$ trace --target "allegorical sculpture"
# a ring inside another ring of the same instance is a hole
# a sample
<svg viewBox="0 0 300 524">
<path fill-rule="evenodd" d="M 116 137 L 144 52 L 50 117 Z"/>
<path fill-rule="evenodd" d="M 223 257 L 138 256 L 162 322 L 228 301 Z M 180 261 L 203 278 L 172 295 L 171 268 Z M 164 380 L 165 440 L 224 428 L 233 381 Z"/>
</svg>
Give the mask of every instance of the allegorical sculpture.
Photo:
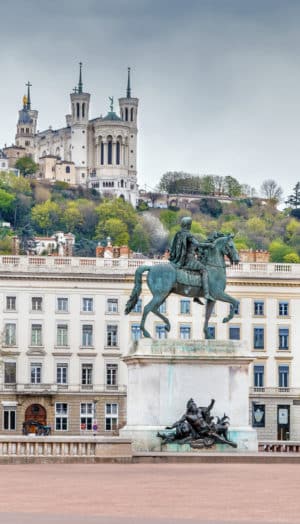
<svg viewBox="0 0 300 524">
<path fill-rule="evenodd" d="M 240 260 L 233 242 L 233 235 L 227 235 L 216 232 L 209 236 L 205 242 L 199 242 L 191 232 L 192 219 L 188 216 L 181 219 L 181 230 L 177 232 L 171 245 L 169 263 L 163 263 L 152 266 L 148 265 L 140 266 L 135 273 L 135 283 L 130 297 L 126 305 L 125 311 L 126 315 L 134 308 L 140 295 L 142 287 L 142 274 L 147 271 L 147 284 L 154 298 L 144 307 L 140 327 L 144 337 L 151 337 L 149 332 L 144 328 L 147 315 L 151 312 L 158 316 L 166 325 L 166 330 L 170 331 L 170 321 L 160 312 L 159 307 L 172 292 L 187 297 L 193 297 L 195 302 L 202 304 L 200 297 L 204 297 L 206 301 L 206 307 L 204 329 L 205 338 L 210 338 L 208 324 L 216 300 L 230 303 L 230 311 L 228 316 L 224 318 L 222 322 L 227 322 L 233 318 L 235 308 L 238 304 L 237 300 L 225 293 L 226 281 L 226 271 L 225 256 L 229 259 L 231 264 L 237 264 Z"/>
<path fill-rule="evenodd" d="M 193 448 L 212 447 L 216 443 L 226 444 L 232 447 L 236 448 L 237 444 L 228 438 L 229 417 L 225 415 L 221 418 L 212 416 L 211 411 L 215 402 L 213 399 L 208 407 L 198 407 L 192 397 L 187 403 L 186 411 L 182 417 L 171 426 L 162 431 L 158 432 L 157 436 L 161 438 L 163 444 L 174 442 L 181 444 L 189 444 Z"/>
</svg>

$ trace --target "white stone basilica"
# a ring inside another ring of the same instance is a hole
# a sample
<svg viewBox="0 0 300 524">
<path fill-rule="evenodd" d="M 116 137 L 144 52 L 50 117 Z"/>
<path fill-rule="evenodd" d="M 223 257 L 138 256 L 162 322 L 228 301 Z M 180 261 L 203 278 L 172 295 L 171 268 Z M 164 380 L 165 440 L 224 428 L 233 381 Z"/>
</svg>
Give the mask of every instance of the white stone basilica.
<svg viewBox="0 0 300 524">
<path fill-rule="evenodd" d="M 40 166 L 41 170 L 39 176 L 48 179 L 65 181 L 71 184 L 78 184 L 93 187 L 103 194 L 111 194 L 123 198 L 136 206 L 138 193 L 137 182 L 137 121 L 138 99 L 131 96 L 130 73 L 129 67 L 126 96 L 119 98 L 120 117 L 115 113 L 113 106 L 113 97 L 110 98 L 110 110 L 106 116 L 89 119 L 90 94 L 83 90 L 82 73 L 82 64 L 80 63 L 79 81 L 78 85 L 70 95 L 71 107 L 71 114 L 66 115 L 66 127 L 55 130 L 51 128 L 41 132 L 37 130 L 38 111 L 31 109 L 30 83 L 27 84 L 27 95 L 23 99 L 23 107 L 19 112 L 15 149 L 24 150 L 20 156 L 31 155 Z"/>
</svg>

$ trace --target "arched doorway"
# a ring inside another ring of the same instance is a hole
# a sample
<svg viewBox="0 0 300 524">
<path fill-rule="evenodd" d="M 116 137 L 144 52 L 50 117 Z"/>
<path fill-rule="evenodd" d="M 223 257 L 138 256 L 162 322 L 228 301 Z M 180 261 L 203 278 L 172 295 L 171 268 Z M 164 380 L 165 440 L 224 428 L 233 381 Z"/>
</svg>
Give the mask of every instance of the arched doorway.
<svg viewBox="0 0 300 524">
<path fill-rule="evenodd" d="M 28 406 L 25 412 L 25 422 L 34 421 L 46 426 L 47 423 L 47 414 L 45 409 L 42 405 L 38 404 L 30 404 L 32 405 Z M 36 431 L 36 426 L 32 425 L 33 426 L 27 426 L 28 428 L 28 432 L 31 433 L 35 433 Z"/>
</svg>

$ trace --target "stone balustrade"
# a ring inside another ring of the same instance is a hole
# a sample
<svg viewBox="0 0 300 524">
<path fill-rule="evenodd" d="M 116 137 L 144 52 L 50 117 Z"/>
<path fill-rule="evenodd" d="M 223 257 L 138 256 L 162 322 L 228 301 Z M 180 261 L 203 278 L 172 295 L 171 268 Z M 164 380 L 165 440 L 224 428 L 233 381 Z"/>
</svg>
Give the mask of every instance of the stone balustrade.
<svg viewBox="0 0 300 524">
<path fill-rule="evenodd" d="M 164 259 L 138 259 L 122 257 L 118 258 L 89 258 L 73 257 L 17 256 L 4 255 L 0 257 L 0 272 L 27 272 L 39 274 L 40 273 L 77 273 L 84 274 L 108 272 L 112 270 L 121 272 L 134 273 L 135 269 L 142 265 L 150 265 L 150 266 L 168 262 Z M 300 274 L 300 264 L 260 263 L 246 262 L 242 262 L 234 266 L 227 266 L 227 273 L 228 277 L 248 276 L 285 278 L 299 278 Z"/>
<path fill-rule="evenodd" d="M 14 459 L 18 458 L 29 459 L 50 459 L 74 461 L 79 459 L 88 460 L 92 462 L 99 458 L 120 458 L 130 460 L 132 456 L 131 445 L 131 440 L 118 437 L 101 437 L 95 436 L 87 437 L 81 436 L 77 437 L 37 436 L 35 435 L 21 436 L 0 435 L 0 462 L 2 458 L 9 458 Z"/>
</svg>

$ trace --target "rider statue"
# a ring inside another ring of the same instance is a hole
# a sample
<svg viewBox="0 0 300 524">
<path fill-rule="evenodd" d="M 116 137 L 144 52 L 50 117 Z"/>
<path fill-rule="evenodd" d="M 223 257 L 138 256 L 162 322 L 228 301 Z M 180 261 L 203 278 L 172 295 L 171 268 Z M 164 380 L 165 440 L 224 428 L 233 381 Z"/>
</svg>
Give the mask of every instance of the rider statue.
<svg viewBox="0 0 300 524">
<path fill-rule="evenodd" d="M 209 289 L 208 273 L 205 265 L 196 257 L 195 250 L 202 250 L 210 247 L 214 247 L 214 239 L 204 242 L 198 242 L 191 232 L 192 221 L 191 217 L 183 217 L 181 221 L 181 230 L 177 232 L 173 240 L 170 251 L 170 256 L 169 258 L 170 262 L 179 268 L 200 272 L 202 279 L 204 298 L 208 300 L 214 300 L 214 298 L 210 296 Z"/>
</svg>

